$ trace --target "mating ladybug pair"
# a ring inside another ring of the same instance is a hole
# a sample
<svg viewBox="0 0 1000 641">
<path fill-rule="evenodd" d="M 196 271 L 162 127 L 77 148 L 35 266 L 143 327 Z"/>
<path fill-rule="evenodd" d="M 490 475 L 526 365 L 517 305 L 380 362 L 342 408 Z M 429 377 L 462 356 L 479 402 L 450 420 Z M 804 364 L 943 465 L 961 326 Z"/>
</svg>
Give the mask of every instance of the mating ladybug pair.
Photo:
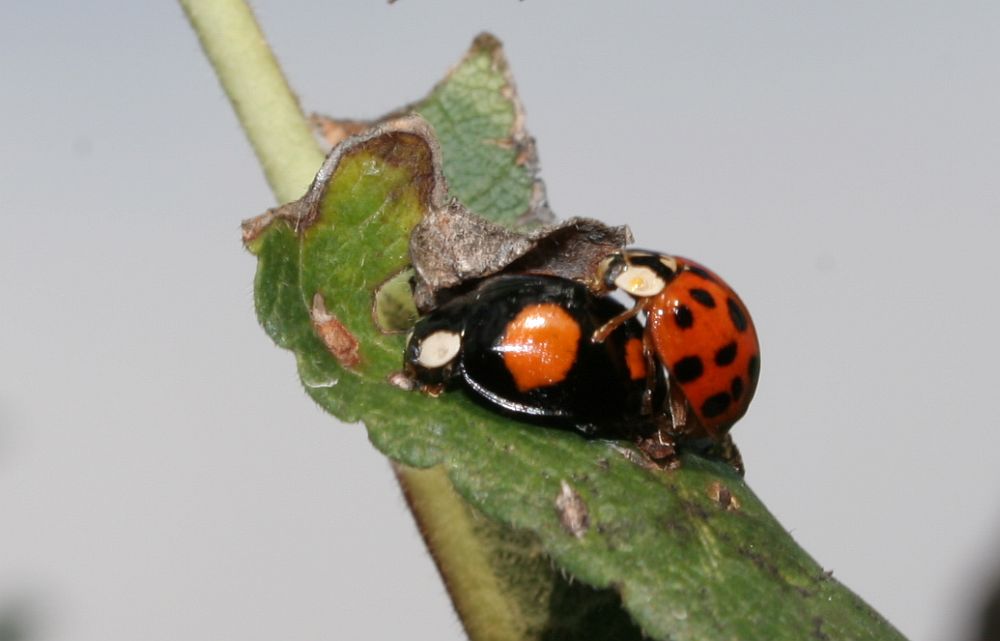
<svg viewBox="0 0 1000 641">
<path fill-rule="evenodd" d="M 728 429 L 744 414 L 755 391 L 759 372 L 759 344 L 751 318 L 740 298 L 720 277 L 690 260 L 645 251 L 629 250 L 613 254 L 602 262 L 591 288 L 577 281 L 542 275 L 501 275 L 486 279 L 475 289 L 436 308 L 416 324 L 409 338 L 404 359 L 406 374 L 423 389 L 435 394 L 456 381 L 477 400 L 526 420 L 573 428 L 589 436 L 634 439 L 651 458 L 669 466 L 676 464 L 676 446 L 680 443 L 717 454 L 742 471 L 738 453 L 728 437 Z M 636 300 L 629 309 L 606 294 L 617 288 Z M 642 312 L 645 326 L 635 318 Z"/>
</svg>

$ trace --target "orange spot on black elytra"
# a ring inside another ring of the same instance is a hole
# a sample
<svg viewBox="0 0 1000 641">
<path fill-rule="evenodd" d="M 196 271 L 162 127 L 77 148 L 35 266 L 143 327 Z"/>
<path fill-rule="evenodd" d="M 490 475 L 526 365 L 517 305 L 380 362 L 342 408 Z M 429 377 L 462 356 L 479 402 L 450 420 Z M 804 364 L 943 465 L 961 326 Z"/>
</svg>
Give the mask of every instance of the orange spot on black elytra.
<svg viewBox="0 0 1000 641">
<path fill-rule="evenodd" d="M 646 368 L 646 361 L 643 346 L 643 342 L 637 338 L 631 338 L 626 342 L 625 349 L 626 362 L 631 380 L 639 380 L 645 378 L 647 373 Z"/>
<path fill-rule="evenodd" d="M 497 345 L 497 350 L 502 353 L 505 365 L 519 390 L 523 392 L 533 389 L 557 384 L 564 381 L 576 361 L 581 333 L 579 325 L 567 311 L 552 302 L 526 306 L 507 326 L 505 333 Z"/>
</svg>

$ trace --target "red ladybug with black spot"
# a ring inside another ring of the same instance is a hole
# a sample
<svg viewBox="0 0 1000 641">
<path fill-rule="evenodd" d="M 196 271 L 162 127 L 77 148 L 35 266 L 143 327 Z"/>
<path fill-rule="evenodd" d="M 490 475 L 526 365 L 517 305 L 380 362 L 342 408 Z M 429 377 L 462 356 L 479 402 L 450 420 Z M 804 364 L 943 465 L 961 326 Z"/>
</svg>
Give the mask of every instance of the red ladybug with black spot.
<svg viewBox="0 0 1000 641">
<path fill-rule="evenodd" d="M 636 299 L 635 306 L 599 329 L 593 338 L 599 341 L 614 331 L 618 323 L 627 322 L 641 312 L 645 314 L 644 344 L 667 370 L 675 435 L 693 439 L 705 437 L 722 443 L 732 425 L 744 415 L 755 392 L 759 378 L 760 352 L 756 329 L 744 303 L 731 287 L 715 273 L 689 259 L 640 250 L 629 250 L 612 255 L 603 262 L 599 271 L 600 289 L 620 289 Z"/>
<path fill-rule="evenodd" d="M 592 340 L 595 331 L 626 312 L 626 307 L 609 297 L 594 295 L 583 283 L 556 277 L 537 275 L 505 275 L 488 278 L 475 289 L 440 306 L 418 321 L 408 339 L 404 360 L 405 374 L 424 390 L 435 394 L 449 386 L 461 386 L 477 401 L 510 414 L 547 425 L 570 427 L 588 436 L 627 437 L 653 425 L 651 408 L 665 399 L 665 380 L 659 367 L 652 367 L 644 351 L 642 326 L 635 319 L 624 319 L 608 330 L 600 343 Z"/>
</svg>

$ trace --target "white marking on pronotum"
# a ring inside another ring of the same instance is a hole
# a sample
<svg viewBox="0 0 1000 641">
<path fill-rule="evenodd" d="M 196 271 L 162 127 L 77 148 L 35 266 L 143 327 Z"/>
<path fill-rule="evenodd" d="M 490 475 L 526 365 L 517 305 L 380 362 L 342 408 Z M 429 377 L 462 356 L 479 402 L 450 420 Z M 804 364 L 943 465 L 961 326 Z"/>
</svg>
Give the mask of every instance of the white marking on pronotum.
<svg viewBox="0 0 1000 641">
<path fill-rule="evenodd" d="M 631 265 L 615 278 L 614 284 L 619 288 L 632 296 L 641 297 L 655 296 L 661 292 L 665 286 L 664 280 L 651 269 L 644 266 Z"/>
<path fill-rule="evenodd" d="M 660 255 L 660 262 L 672 272 L 675 273 L 677 272 L 677 261 L 674 257 L 666 255 Z"/>
<path fill-rule="evenodd" d="M 432 333 L 423 339 L 419 347 L 419 354 L 416 360 L 419 365 L 428 368 L 436 368 L 444 366 L 454 359 L 460 350 L 461 338 L 459 334 L 455 332 L 442 330 Z"/>
</svg>

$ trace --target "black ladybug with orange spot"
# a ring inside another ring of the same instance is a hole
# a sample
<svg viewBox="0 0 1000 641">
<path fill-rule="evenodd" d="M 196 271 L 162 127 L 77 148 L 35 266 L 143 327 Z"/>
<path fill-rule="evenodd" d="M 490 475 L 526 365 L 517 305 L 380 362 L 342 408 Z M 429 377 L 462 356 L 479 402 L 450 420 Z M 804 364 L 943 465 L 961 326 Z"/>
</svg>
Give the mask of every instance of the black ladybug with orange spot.
<svg viewBox="0 0 1000 641">
<path fill-rule="evenodd" d="M 425 391 L 436 393 L 451 385 L 462 385 L 476 400 L 524 419 L 573 428 L 589 436 L 634 437 L 636 430 L 653 429 L 652 407 L 659 407 L 665 395 L 664 375 L 644 350 L 642 326 L 632 318 L 620 323 L 598 343 L 591 339 L 597 330 L 624 313 L 626 308 L 610 297 L 594 295 L 585 285 L 572 280 L 540 275 L 505 275 L 486 279 L 475 289 L 438 307 L 416 324 L 408 340 L 404 359 L 406 375 Z"/>
</svg>

